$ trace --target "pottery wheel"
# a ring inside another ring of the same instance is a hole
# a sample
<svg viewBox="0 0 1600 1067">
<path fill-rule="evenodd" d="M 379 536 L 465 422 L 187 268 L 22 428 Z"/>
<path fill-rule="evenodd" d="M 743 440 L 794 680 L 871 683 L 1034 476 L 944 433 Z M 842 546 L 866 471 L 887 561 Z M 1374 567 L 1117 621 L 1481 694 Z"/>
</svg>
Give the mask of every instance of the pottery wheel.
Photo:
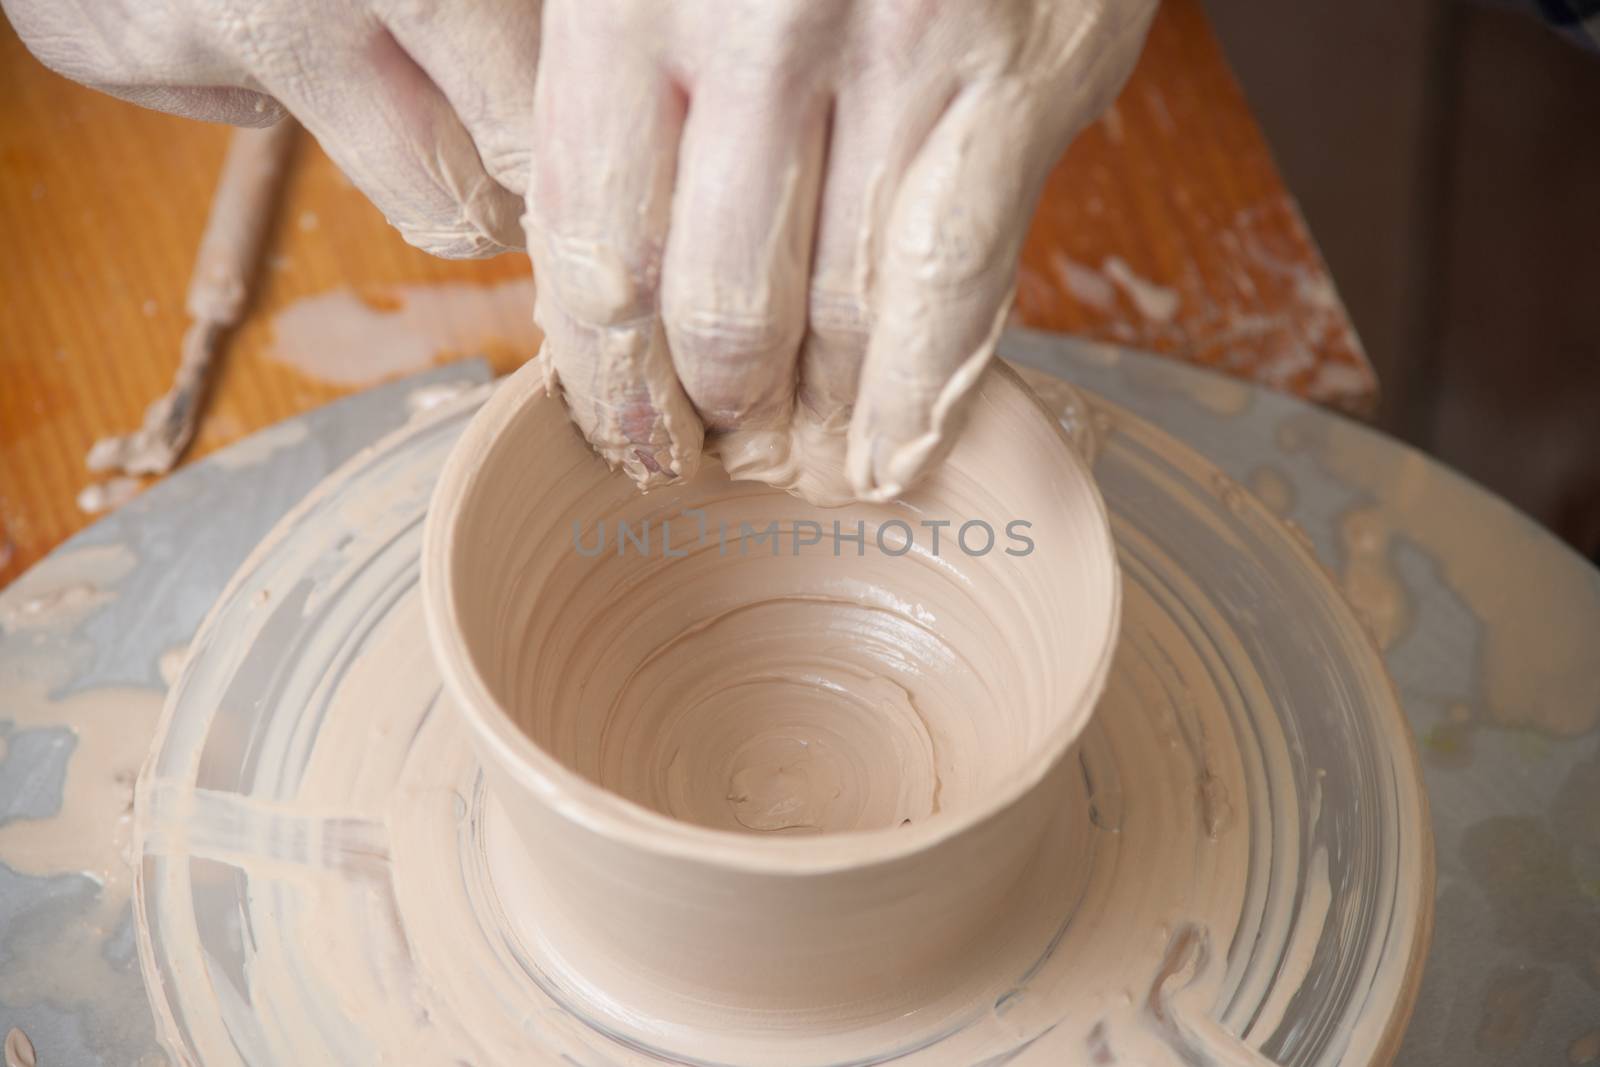
<svg viewBox="0 0 1600 1067">
<path fill-rule="evenodd" d="M 1044 390 L 1072 431 L 1098 448 L 1095 472 L 1110 509 L 1125 583 L 1123 631 L 1108 691 L 1080 747 L 1084 818 L 1073 859 L 1083 870 L 1059 931 L 1011 991 L 930 1043 L 891 1054 L 903 1063 L 1379 1063 L 1391 1057 L 1415 992 L 1432 900 L 1430 839 L 1413 749 L 1379 654 L 1309 550 L 1265 508 L 1185 447 L 1119 409 L 1084 405 L 1058 385 Z M 507 921 L 482 842 L 502 830 L 429 655 L 417 582 L 422 520 L 441 463 L 479 402 L 480 392 L 404 429 L 345 465 L 281 522 L 238 573 L 202 628 L 166 707 L 138 793 L 145 826 L 135 845 L 141 960 L 164 1042 L 206 1067 L 333 1062 L 624 1064 L 664 1062 L 659 1052 L 607 1033 L 568 990 L 555 988 L 533 961 L 529 928 Z M 1185 856 L 1185 879 L 1141 879 L 1140 855 Z M 1159 766 L 1120 759 L 1136 730 L 1164 740 Z M 1153 949 L 1158 967 L 1128 970 L 1130 938 Z M 774 1049 L 770 1062 L 816 1062 L 795 1049 Z"/>
</svg>

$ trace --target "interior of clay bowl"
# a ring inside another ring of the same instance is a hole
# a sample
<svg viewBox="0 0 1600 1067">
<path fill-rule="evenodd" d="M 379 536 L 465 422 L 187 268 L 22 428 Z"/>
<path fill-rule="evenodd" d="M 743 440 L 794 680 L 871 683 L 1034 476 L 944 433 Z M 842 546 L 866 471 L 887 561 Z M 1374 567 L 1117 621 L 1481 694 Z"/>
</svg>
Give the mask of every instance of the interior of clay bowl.
<svg viewBox="0 0 1600 1067">
<path fill-rule="evenodd" d="M 953 832 L 1018 797 L 1063 755 L 1087 720 L 1105 679 L 1117 627 L 1119 585 L 1104 508 L 1084 464 L 1053 420 L 1007 368 L 985 375 L 968 425 L 946 464 L 897 502 L 821 508 L 759 482 L 733 482 L 713 459 L 686 483 L 644 494 L 595 457 L 530 366 L 502 386 L 456 448 L 433 502 L 425 567 L 437 567 L 429 625 L 448 679 L 455 675 L 466 715 L 545 790 L 556 789 L 595 820 L 617 815 L 671 833 L 727 832 L 785 838 L 877 832 L 917 836 Z"/>
</svg>

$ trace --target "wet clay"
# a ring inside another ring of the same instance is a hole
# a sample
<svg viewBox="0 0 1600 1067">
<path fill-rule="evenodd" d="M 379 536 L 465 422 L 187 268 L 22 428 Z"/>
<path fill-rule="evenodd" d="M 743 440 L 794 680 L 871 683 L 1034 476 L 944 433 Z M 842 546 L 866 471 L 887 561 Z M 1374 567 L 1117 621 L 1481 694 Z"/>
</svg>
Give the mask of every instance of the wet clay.
<svg viewBox="0 0 1600 1067">
<path fill-rule="evenodd" d="M 85 462 L 91 472 L 122 471 L 129 475 L 160 474 L 172 469 L 195 435 L 220 350 L 227 335 L 243 315 L 298 126 L 293 121 L 281 120 L 271 127 L 237 129 L 232 136 L 196 258 L 185 305 L 191 322 L 182 339 L 179 364 L 170 388 L 147 408 L 141 428 L 125 435 L 102 438 L 93 444 Z M 105 485 L 112 494 L 128 492 L 126 479 L 113 479 Z"/>
<path fill-rule="evenodd" d="M 557 409 L 549 436 L 525 442 L 570 490 L 530 499 L 487 469 L 481 501 L 506 525 L 431 579 L 478 583 L 484 609 L 461 622 L 486 700 L 506 699 L 504 729 L 469 721 L 442 690 L 415 575 L 421 551 L 415 526 L 444 450 L 421 424 L 316 492 L 260 547 L 198 638 L 141 787 L 142 941 L 163 1034 L 204 1062 L 649 1063 L 670 1059 L 810 1065 L 892 1056 L 907 1064 L 1259 1064 L 1275 1033 L 1293 1031 L 1298 997 L 1315 997 L 1330 943 L 1365 943 L 1330 870 L 1321 800 L 1290 785 L 1291 745 L 1235 633 L 1131 523 L 1117 530 L 1128 574 L 1114 652 L 1094 716 L 1069 697 L 1095 691 L 1093 656 L 1073 628 L 1106 618 L 1089 585 L 1055 598 L 1051 582 L 1005 581 L 1033 556 L 932 556 L 916 510 L 868 510 L 865 554 L 782 536 L 721 557 L 716 508 L 787 521 L 810 513 L 772 489 L 708 480 L 705 499 L 580 485 L 598 461 Z M 1383 1062 L 1412 991 L 1426 846 L 1400 852 L 1390 876 L 1413 892 L 1383 926 L 1411 934 L 1349 975 L 1362 991 L 1317 1062 Z M 197 919 L 195 903 L 248 882 L 238 904 L 244 925 L 276 932 L 245 945 L 243 971 L 226 963 L 232 934 Z M 248 660 L 250 678 L 284 678 L 259 726 L 218 696 Z M 874 538 L 893 516 L 918 530 L 913 597 Z M 652 522 L 648 557 L 610 528 L 603 555 L 579 556 L 570 520 L 591 548 L 600 514 Z M 997 515 L 1011 506 L 988 480 L 959 487 Z M 1381 752 L 1407 751 L 1404 727 L 1388 703 Z M 1103 560 L 1092 537 L 1047 574 Z M 1043 554 L 1050 532 L 1089 531 L 1037 515 L 1031 534 Z M 248 1015 L 216 1007 L 222 979 L 248 999 Z M 700 638 L 718 628 L 743 658 L 715 656 Z M 962 684 L 989 690 L 988 715 L 963 706 Z M 1055 685 L 1070 698 L 1042 709 L 1026 699 Z M 585 685 L 551 674 L 558 647 Z M 271 636 L 292 623 L 298 642 L 291 656 Z M 1422 826 L 1412 779 L 1404 827 Z M 685 507 L 705 503 L 707 542 Z M 819 584 L 776 591 L 800 569 Z M 742 579 L 717 582 L 712 557 Z M 566 714 L 568 696 L 600 721 Z M 758 712 L 792 702 L 786 720 Z M 1350 647 L 1371 649 L 1350 621 Z M 593 645 L 632 653 L 609 662 Z M 1029 478 L 1060 469 L 1040 458 Z M 773 669 L 738 673 L 757 656 Z"/>
<path fill-rule="evenodd" d="M 1453 518 L 1468 511 L 1478 490 L 1464 479 L 1436 467 L 1419 452 L 1396 451 L 1392 442 L 1375 434 L 1329 434 L 1326 425 L 1309 418 L 1295 418 L 1279 426 L 1276 440 L 1287 450 L 1308 452 L 1329 474 L 1373 497 L 1376 507 L 1359 502 L 1340 523 L 1347 561 L 1346 592 L 1382 638 L 1400 641 L 1408 629 L 1412 605 L 1389 559 L 1392 537 L 1430 546 L 1442 580 L 1481 624 L 1479 667 L 1487 716 L 1497 725 L 1538 729 L 1559 737 L 1577 737 L 1600 726 L 1600 658 L 1594 654 L 1594 634 L 1600 631 L 1600 586 L 1571 580 L 1567 561 L 1554 552 L 1519 550 L 1532 539 L 1548 536 L 1509 506 L 1471 511 L 1482 519 L 1464 526 Z M 1572 699 L 1571 693 L 1590 693 L 1588 699 Z"/>
<path fill-rule="evenodd" d="M 11 884 L 46 884 L 56 892 L 50 906 L 24 906 L 9 931 L 0 968 L 0 1000 L 18 1021 L 45 1019 L 60 1008 L 89 1001 L 107 1018 L 143 1018 L 148 1033 L 148 1006 L 142 991 L 128 973 L 134 965 L 129 904 L 134 882 L 132 859 L 134 782 L 154 732 L 162 694 L 134 687 L 71 688 L 75 654 L 63 639 L 118 596 L 119 587 L 139 561 L 121 544 L 57 550 L 0 594 L 0 772 L 10 783 L 6 816 L 0 823 L 0 862 Z M 33 1067 L 35 1047 L 22 1028 L 11 1028 L 5 1039 L 6 1067 Z M 110 1048 L 100 1032 L 85 1030 L 78 1044 L 115 1062 L 144 1062 L 139 1048 Z M 46 1047 L 45 1062 L 60 1062 Z"/>
<path fill-rule="evenodd" d="M 14 1027 L 6 1035 L 4 1042 L 5 1067 L 37 1067 L 37 1059 L 34 1047 L 26 1034 L 19 1028 Z"/>
<path fill-rule="evenodd" d="M 1019 887 L 1074 775 L 1063 759 L 1088 717 L 1109 668 L 1118 613 L 1118 576 L 1104 507 L 1072 445 L 1010 372 L 996 371 L 978 390 L 973 419 L 946 465 L 895 504 L 823 510 L 762 482 L 733 480 L 713 462 L 686 483 L 643 496 L 587 452 L 539 377 L 515 375 L 468 428 L 445 470 L 431 510 L 422 572 L 438 656 L 516 837 L 489 841 L 555 862 L 490 853 L 520 889 L 507 911 L 563 918 L 540 926 L 551 966 L 571 985 L 589 984 L 674 1028 L 703 1056 L 704 1033 L 785 1022 L 793 1030 L 878 1025 L 941 1001 L 973 1003 L 1048 939 L 1050 916 L 1018 905 Z"/>
<path fill-rule="evenodd" d="M 48 817 L 11 819 L 0 825 L 0 862 L 20 873 L 38 876 L 79 874 L 94 882 L 97 896 L 87 922 L 62 932 L 46 950 L 30 956 L 25 966 L 0 969 L 0 1001 L 28 1003 L 47 997 L 69 1001 L 90 989 L 114 986 L 102 943 L 125 920 L 133 881 L 131 858 L 134 782 L 154 727 L 161 695 L 144 689 L 98 689 L 54 701 L 31 687 L 9 691 L 0 717 L 10 720 L 12 731 L 66 727 L 73 747 L 62 789 L 62 806 Z"/>
</svg>

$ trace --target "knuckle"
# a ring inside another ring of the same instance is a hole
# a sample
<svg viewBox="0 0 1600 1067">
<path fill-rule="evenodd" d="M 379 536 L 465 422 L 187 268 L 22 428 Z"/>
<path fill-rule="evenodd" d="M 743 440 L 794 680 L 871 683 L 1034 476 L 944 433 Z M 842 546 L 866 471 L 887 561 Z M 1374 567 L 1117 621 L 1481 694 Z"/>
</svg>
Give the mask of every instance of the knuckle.
<svg viewBox="0 0 1600 1067">
<path fill-rule="evenodd" d="M 871 335 L 872 320 L 863 302 L 856 294 L 814 288 L 809 295 L 807 333 L 797 400 L 823 423 L 831 425 L 848 418 L 855 399 L 859 375 Z"/>
<path fill-rule="evenodd" d="M 543 223 L 531 206 L 525 221 L 529 248 L 537 278 L 547 283 L 541 286 L 568 317 L 593 328 L 624 327 L 650 318 L 654 313 L 657 254 L 645 249 L 628 254 L 606 241 L 563 235 Z"/>
<path fill-rule="evenodd" d="M 673 300 L 665 310 L 666 328 L 674 350 L 714 360 L 740 360 L 783 356 L 798 348 L 804 324 L 800 316 L 785 314 L 771 307 L 748 310 L 736 310 L 714 302 Z"/>
<path fill-rule="evenodd" d="M 926 289 L 943 290 L 965 287 L 999 265 L 996 234 L 989 225 L 975 225 L 968 220 L 939 227 L 911 226 L 885 247 L 885 274 L 888 278 L 916 282 Z"/>
<path fill-rule="evenodd" d="M 793 355 L 798 349 L 804 327 L 799 317 L 774 314 L 732 315 L 721 309 L 698 309 L 668 320 L 667 331 L 681 382 L 709 426 L 720 429 L 762 423 L 786 413 L 793 390 Z"/>
<path fill-rule="evenodd" d="M 936 292 L 960 291 L 1010 275 L 1024 233 L 1031 199 L 1025 186 L 1032 166 L 1023 167 L 1007 179 L 1014 188 L 974 190 L 972 195 L 959 195 L 970 186 L 958 179 L 940 177 L 928 187 L 927 203 L 917 203 L 896 217 L 891 236 L 885 243 L 882 280 L 894 290 L 912 286 Z"/>
<path fill-rule="evenodd" d="M 870 332 L 870 320 L 861 300 L 853 294 L 843 294 L 814 288 L 808 296 L 807 344 L 823 344 L 829 351 L 848 350 L 864 351 Z"/>
</svg>

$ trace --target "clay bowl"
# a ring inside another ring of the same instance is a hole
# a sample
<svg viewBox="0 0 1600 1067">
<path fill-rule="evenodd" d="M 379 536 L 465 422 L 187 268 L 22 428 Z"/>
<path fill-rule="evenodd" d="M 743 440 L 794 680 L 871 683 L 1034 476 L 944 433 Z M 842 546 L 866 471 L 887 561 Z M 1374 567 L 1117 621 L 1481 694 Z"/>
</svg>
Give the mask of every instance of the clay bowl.
<svg viewBox="0 0 1600 1067">
<path fill-rule="evenodd" d="M 1016 982 L 1063 915 L 1042 865 L 1071 861 L 1073 827 L 1085 825 L 1073 751 L 1105 682 L 1118 630 L 1120 583 L 1103 501 L 1073 443 L 1008 367 L 985 373 L 969 423 L 945 465 L 897 502 L 821 509 L 760 483 L 732 481 L 714 460 L 686 483 L 643 495 L 591 453 L 532 363 L 507 380 L 475 417 L 450 456 L 427 515 L 421 575 L 429 633 L 449 697 L 469 729 L 491 800 L 490 863 L 501 904 L 528 936 L 532 964 L 562 998 L 615 1034 L 654 1050 L 714 1059 L 759 1055 L 764 1041 L 853 1034 L 852 1053 L 869 1055 L 930 1040 Z"/>
</svg>

